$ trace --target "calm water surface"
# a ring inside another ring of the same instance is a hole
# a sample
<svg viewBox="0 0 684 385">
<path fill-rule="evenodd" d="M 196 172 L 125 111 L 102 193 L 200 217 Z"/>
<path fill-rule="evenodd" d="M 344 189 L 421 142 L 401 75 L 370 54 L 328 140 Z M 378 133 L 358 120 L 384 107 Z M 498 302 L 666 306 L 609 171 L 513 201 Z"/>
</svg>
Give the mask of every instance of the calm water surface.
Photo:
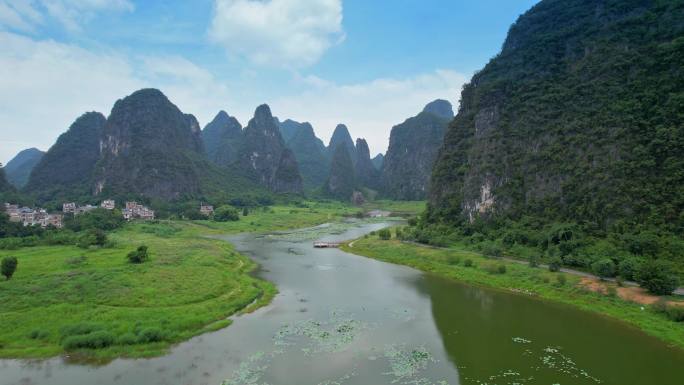
<svg viewBox="0 0 684 385">
<path fill-rule="evenodd" d="M 385 226 L 385 223 L 325 227 L 268 236 L 246 235 L 224 238 L 262 265 L 260 276 L 275 283 L 281 291 L 272 304 L 251 314 L 236 317 L 234 324 L 225 329 L 200 336 L 174 347 L 168 355 L 156 359 L 119 360 L 97 367 L 69 364 L 60 358 L 43 361 L 0 360 L 0 384 L 116 384 L 131 385 L 154 384 L 268 384 L 272 385 L 395 384 L 550 384 L 681 385 L 684 371 L 684 352 L 669 348 L 662 343 L 616 321 L 527 297 L 462 285 L 406 268 L 351 255 L 335 249 L 312 249 L 313 239 L 334 241 L 354 238 Z"/>
</svg>

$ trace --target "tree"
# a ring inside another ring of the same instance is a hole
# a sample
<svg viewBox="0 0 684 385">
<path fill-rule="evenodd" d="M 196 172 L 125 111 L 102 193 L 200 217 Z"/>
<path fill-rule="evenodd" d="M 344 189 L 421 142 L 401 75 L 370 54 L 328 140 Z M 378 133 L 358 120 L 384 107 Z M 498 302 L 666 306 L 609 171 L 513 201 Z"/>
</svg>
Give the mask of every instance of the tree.
<svg viewBox="0 0 684 385">
<path fill-rule="evenodd" d="M 640 286 L 646 289 L 650 292 L 657 295 L 668 295 L 672 294 L 679 284 L 678 279 L 673 270 L 672 265 L 666 262 L 658 260 L 649 260 L 641 265 L 636 272 L 635 277 Z"/>
<path fill-rule="evenodd" d="M 248 216 L 249 212 L 249 211 L 248 207 L 244 207 L 242 213 L 243 216 Z"/>
<path fill-rule="evenodd" d="M 232 207 L 224 205 L 217 208 L 214 213 L 214 220 L 218 222 L 239 221 L 240 217 L 238 210 Z"/>
<path fill-rule="evenodd" d="M 18 262 L 16 257 L 9 256 L 3 258 L 1 262 L 0 270 L 2 275 L 6 277 L 7 280 L 11 279 L 17 268 Z"/>
<path fill-rule="evenodd" d="M 603 259 L 593 263 L 591 266 L 593 273 L 598 276 L 602 279 L 613 277 L 615 274 L 615 266 L 614 262 L 610 259 Z"/>
<path fill-rule="evenodd" d="M 628 280 L 634 280 L 634 277 L 640 265 L 640 261 L 635 258 L 626 258 L 619 263 L 618 268 L 618 273 L 623 279 Z"/>
<path fill-rule="evenodd" d="M 148 247 L 144 245 L 138 247 L 135 251 L 131 251 L 128 255 L 127 257 L 130 263 L 137 264 L 139 264 L 145 262 L 148 258 Z"/>
</svg>

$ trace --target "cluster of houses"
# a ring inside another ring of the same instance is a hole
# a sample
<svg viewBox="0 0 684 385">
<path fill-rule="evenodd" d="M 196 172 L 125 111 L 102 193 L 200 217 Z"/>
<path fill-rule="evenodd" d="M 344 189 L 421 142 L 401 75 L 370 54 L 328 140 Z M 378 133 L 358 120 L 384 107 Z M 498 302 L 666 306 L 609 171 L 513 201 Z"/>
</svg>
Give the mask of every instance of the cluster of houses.
<svg viewBox="0 0 684 385">
<path fill-rule="evenodd" d="M 62 205 L 62 214 L 47 213 L 47 210 L 40 208 L 21 207 L 16 204 L 4 203 L 4 210 L 11 222 L 21 223 L 25 226 L 34 226 L 38 225 L 42 227 L 52 226 L 59 228 L 63 228 L 63 222 L 64 214 L 71 214 L 75 216 L 86 213 L 98 208 L 98 206 L 88 205 L 80 206 L 73 202 L 67 202 Z M 135 219 L 152 220 L 155 218 L 155 212 L 146 206 L 134 202 L 127 202 L 122 212 L 124 219 L 129 220 Z M 103 200 L 99 207 L 104 209 L 109 210 L 114 210 L 116 206 L 115 200 Z M 213 208 L 208 206 L 211 210 L 213 213 Z"/>
<path fill-rule="evenodd" d="M 124 219 L 128 220 L 137 219 L 148 220 L 152 220 L 156 217 L 154 211 L 145 206 L 138 203 L 134 201 L 126 202 L 125 208 L 122 211 Z"/>
<path fill-rule="evenodd" d="M 208 205 L 201 203 L 200 204 L 200 212 L 202 215 L 209 216 L 214 213 L 214 208 L 212 205 Z"/>
<path fill-rule="evenodd" d="M 21 223 L 25 226 L 39 226 L 44 227 L 53 226 L 60 229 L 63 225 L 63 214 L 51 214 L 47 212 L 47 210 L 41 208 L 35 209 L 27 207 L 20 207 L 16 204 L 4 203 L 4 209 L 11 222 Z"/>
</svg>

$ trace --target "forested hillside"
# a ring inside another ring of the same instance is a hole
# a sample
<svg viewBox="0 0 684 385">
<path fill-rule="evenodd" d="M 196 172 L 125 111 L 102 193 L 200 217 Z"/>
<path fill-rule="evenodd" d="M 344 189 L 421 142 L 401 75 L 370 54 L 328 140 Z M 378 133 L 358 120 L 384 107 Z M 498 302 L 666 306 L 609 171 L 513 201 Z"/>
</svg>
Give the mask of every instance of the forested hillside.
<svg viewBox="0 0 684 385">
<path fill-rule="evenodd" d="M 522 16 L 512 27 L 500 53 L 463 88 L 460 110 L 449 128 L 433 173 L 428 215 L 429 222 L 461 226 L 465 235 L 475 233 L 512 245 L 539 247 L 549 255 L 560 255 L 568 265 L 588 266 L 597 256 L 611 257 L 617 263 L 631 255 L 647 255 L 684 262 L 684 246 L 681 239 L 684 221 L 684 1 L 604 0 L 544 0 Z"/>
</svg>

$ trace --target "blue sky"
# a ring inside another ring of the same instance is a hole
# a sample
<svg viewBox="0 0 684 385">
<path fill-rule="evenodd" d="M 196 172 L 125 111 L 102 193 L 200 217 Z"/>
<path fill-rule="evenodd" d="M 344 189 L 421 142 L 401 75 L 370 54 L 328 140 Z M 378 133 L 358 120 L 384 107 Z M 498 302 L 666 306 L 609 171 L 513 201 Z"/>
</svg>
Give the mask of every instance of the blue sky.
<svg viewBox="0 0 684 385">
<path fill-rule="evenodd" d="M 0 161 L 6 162 L 21 149 L 34 146 L 46 150 L 77 116 L 93 109 L 108 114 L 115 100 L 143 87 L 160 88 L 183 112 L 195 114 L 203 126 L 222 108 L 245 124 L 259 103 L 269 103 L 276 116 L 311 122 L 319 136 L 327 141 L 336 123 L 347 123 L 353 136 L 367 138 L 373 153 L 386 151 L 390 127 L 417 113 L 433 98 L 445 98 L 457 105 L 463 83 L 499 51 L 508 29 L 518 16 L 535 4 L 537 0 L 370 0 L 205 0 L 183 1 L 85 0 L 0 0 L 0 84 Z"/>
</svg>

